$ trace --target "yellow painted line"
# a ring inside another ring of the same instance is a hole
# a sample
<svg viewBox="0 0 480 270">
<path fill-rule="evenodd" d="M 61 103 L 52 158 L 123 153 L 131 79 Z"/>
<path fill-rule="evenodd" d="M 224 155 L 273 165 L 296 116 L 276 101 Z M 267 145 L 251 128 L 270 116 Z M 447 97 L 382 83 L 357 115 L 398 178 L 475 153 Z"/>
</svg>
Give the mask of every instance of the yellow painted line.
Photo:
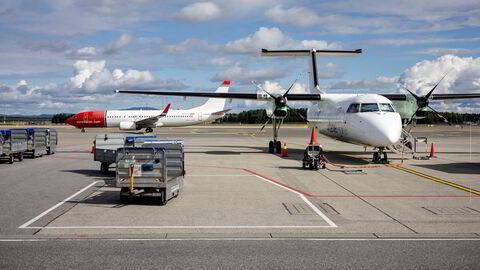
<svg viewBox="0 0 480 270">
<path fill-rule="evenodd" d="M 455 183 L 437 178 L 420 172 L 403 167 L 395 165 L 388 164 L 385 166 L 391 167 L 410 173 L 430 180 L 459 189 L 476 195 L 480 196 L 480 191 L 460 185 Z"/>
</svg>

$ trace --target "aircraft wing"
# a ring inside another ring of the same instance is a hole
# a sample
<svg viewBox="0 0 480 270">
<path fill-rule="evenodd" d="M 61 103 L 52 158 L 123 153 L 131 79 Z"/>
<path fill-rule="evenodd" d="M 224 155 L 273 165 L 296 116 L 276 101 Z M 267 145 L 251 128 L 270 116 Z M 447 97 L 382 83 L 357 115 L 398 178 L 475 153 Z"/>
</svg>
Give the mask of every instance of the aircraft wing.
<svg viewBox="0 0 480 270">
<path fill-rule="evenodd" d="M 227 109 L 226 110 L 218 111 L 211 114 L 213 115 L 222 115 L 231 110 L 232 109 Z"/>
<path fill-rule="evenodd" d="M 137 126 L 142 127 L 150 127 L 154 126 L 159 119 L 165 117 L 167 114 L 171 105 L 170 102 L 165 108 L 163 112 L 159 115 L 152 117 L 140 120 L 135 122 Z"/>
<path fill-rule="evenodd" d="M 260 93 L 219 93 L 211 92 L 213 93 L 199 92 L 184 92 L 162 91 L 143 91 L 121 90 L 115 90 L 115 93 L 132 94 L 151 95 L 172 96 L 195 97 L 214 98 L 237 99 L 257 100 L 261 100 L 270 99 L 270 97 L 267 97 L 266 94 Z M 287 99 L 291 101 L 318 101 L 322 98 L 320 94 L 287 94 Z"/>
<path fill-rule="evenodd" d="M 480 92 L 479 94 L 471 93 L 464 93 L 462 94 L 433 94 L 431 98 L 433 100 L 446 100 L 459 99 L 463 99 L 480 98 Z M 407 100 L 407 94 L 379 94 L 393 101 L 403 101 Z"/>
</svg>

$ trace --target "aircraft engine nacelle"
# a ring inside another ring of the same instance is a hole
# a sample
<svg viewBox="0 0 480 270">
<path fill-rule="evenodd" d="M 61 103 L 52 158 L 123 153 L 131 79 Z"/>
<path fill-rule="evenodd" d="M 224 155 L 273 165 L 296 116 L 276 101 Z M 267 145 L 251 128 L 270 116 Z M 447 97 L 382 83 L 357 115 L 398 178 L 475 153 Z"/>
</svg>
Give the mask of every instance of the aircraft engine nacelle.
<svg viewBox="0 0 480 270">
<path fill-rule="evenodd" d="M 123 121 L 125 122 L 120 122 L 120 124 L 119 129 L 122 130 L 135 130 L 137 129 L 136 124 L 135 122 Z"/>
</svg>

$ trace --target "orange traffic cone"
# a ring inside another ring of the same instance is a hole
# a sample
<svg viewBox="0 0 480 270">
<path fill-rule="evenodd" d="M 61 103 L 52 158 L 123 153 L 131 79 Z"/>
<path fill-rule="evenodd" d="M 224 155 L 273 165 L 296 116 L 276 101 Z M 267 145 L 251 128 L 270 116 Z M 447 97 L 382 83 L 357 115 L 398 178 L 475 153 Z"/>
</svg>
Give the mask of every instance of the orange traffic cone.
<svg viewBox="0 0 480 270">
<path fill-rule="evenodd" d="M 284 145 L 282 152 L 282 157 L 288 157 L 288 148 L 285 142 Z"/>
<path fill-rule="evenodd" d="M 432 158 L 436 158 L 436 146 L 433 142 L 431 145 L 431 148 L 429 157 Z"/>
<path fill-rule="evenodd" d="M 311 139 L 310 144 L 317 144 L 316 137 L 316 132 L 315 127 L 312 128 Z"/>
</svg>

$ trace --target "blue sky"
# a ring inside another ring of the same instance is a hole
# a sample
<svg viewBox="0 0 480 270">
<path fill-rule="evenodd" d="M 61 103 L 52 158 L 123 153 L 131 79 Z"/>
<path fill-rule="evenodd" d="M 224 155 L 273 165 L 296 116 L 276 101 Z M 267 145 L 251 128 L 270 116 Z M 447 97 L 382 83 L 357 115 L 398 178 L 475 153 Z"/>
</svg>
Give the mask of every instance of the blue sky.
<svg viewBox="0 0 480 270">
<path fill-rule="evenodd" d="M 326 92 L 372 92 L 381 93 L 402 92 L 402 86 L 418 93 L 424 93 L 444 75 L 449 73 L 438 89 L 438 93 L 480 92 L 480 2 L 467 0 L 387 1 L 372 0 L 308 1 L 235 0 L 213 1 L 87 0 L 15 1 L 5 0 L 0 2 L 0 97 L 2 108 L 12 114 L 21 113 L 36 114 L 125 108 L 144 105 L 161 107 L 172 101 L 174 108 L 198 105 L 204 100 L 192 99 L 114 95 L 113 89 L 151 89 L 181 91 L 213 91 L 223 79 L 231 79 L 234 83 L 230 91 L 253 92 L 257 91 L 249 81 L 255 80 L 271 91 L 283 92 L 297 78 L 294 93 L 308 92 L 307 59 L 265 58 L 260 56 L 260 49 L 363 49 L 364 53 L 356 57 L 334 58 L 319 58 L 321 85 Z M 480 103 L 436 103 L 436 109 L 469 112 L 480 112 Z M 256 107 L 253 103 L 235 102 L 230 107 L 239 110 Z"/>
</svg>

